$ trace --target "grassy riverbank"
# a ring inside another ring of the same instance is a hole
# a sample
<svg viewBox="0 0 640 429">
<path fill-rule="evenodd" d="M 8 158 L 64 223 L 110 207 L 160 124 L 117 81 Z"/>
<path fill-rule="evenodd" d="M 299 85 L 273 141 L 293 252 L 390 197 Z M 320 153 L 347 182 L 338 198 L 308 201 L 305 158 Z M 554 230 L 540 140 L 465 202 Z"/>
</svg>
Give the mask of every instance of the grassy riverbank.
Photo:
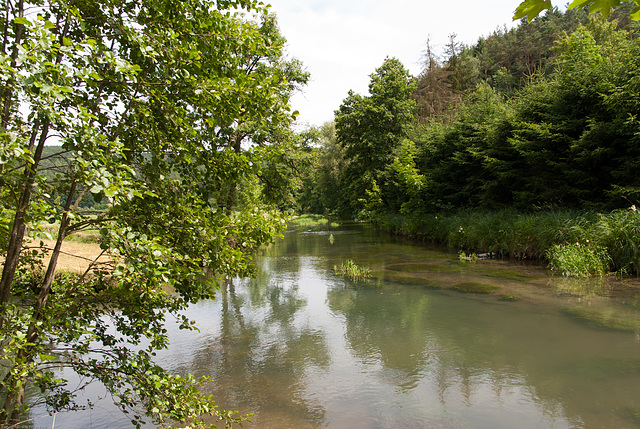
<svg viewBox="0 0 640 429">
<path fill-rule="evenodd" d="M 538 260 L 549 263 L 550 268 L 564 275 L 601 275 L 610 272 L 640 275 L 640 213 L 633 207 L 608 213 L 564 210 L 554 210 L 534 212 L 522 212 L 509 209 L 490 211 L 467 210 L 451 214 L 435 214 L 409 217 L 398 215 L 388 215 L 380 217 L 377 222 L 382 229 L 397 234 L 425 241 L 444 244 L 451 248 L 459 251 L 479 253 L 491 253 L 498 257 Z"/>
</svg>

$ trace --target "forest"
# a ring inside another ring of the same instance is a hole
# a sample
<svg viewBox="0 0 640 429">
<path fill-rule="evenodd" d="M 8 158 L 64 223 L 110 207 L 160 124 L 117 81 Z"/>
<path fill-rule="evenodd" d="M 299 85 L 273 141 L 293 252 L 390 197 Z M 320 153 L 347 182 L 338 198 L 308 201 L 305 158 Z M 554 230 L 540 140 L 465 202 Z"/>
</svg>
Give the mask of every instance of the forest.
<svg viewBox="0 0 640 429">
<path fill-rule="evenodd" d="M 452 34 L 441 59 L 427 44 L 422 74 L 414 78 L 397 59 L 389 58 L 371 75 L 368 95 L 349 93 L 335 114 L 335 121 L 320 127 L 320 145 L 314 149 L 314 163 L 297 198 L 298 210 L 349 219 L 370 220 L 391 231 L 445 244 L 460 250 L 546 260 L 553 245 L 571 245 L 574 253 L 601 254 L 612 271 L 638 272 L 637 232 L 640 224 L 635 210 L 640 201 L 639 87 L 640 75 L 637 23 L 628 19 L 629 9 L 620 8 L 607 19 L 571 9 L 561 12 L 555 9 L 531 22 L 522 21 L 515 29 L 495 31 L 472 46 L 462 45 Z M 473 238 L 458 231 L 473 226 L 486 231 Z M 620 236 L 612 237 L 613 224 L 626 226 Z M 625 257 L 611 255 L 624 247 Z M 590 246 L 573 245 L 590 238 Z M 522 228 L 526 222 L 535 233 Z"/>
</svg>

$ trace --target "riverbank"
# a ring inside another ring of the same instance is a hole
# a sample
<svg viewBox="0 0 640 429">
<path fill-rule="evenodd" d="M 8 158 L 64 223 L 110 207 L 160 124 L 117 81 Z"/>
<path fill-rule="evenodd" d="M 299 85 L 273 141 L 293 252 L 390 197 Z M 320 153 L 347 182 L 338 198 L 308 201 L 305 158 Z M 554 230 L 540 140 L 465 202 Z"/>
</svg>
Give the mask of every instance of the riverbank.
<svg viewBox="0 0 640 429">
<path fill-rule="evenodd" d="M 431 214 L 408 216 L 390 214 L 377 216 L 375 223 L 385 231 L 426 242 L 443 244 L 459 252 L 494 255 L 500 258 L 513 258 L 523 260 L 535 260 L 546 264 L 554 271 L 569 276 L 602 275 L 613 272 L 625 275 L 640 275 L 640 214 L 634 206 L 628 209 L 618 210 L 607 213 L 567 210 L 543 210 L 535 212 L 522 212 L 510 209 L 489 211 L 467 210 L 451 214 Z"/>
</svg>

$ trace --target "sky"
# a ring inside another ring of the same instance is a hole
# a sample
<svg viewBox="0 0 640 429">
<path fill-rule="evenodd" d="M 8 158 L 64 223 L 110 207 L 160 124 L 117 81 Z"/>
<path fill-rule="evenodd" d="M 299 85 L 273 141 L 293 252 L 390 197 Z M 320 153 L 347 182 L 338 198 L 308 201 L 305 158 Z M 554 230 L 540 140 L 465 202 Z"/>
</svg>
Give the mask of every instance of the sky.
<svg viewBox="0 0 640 429">
<path fill-rule="evenodd" d="M 277 16 L 281 33 L 287 40 L 287 55 L 302 61 L 306 69 L 311 75 L 311 80 L 301 93 L 295 95 L 292 100 L 292 108 L 300 112 L 298 123 L 299 127 L 317 126 L 334 119 L 334 111 L 338 109 L 350 90 L 367 96 L 370 76 L 384 61 L 386 57 L 396 57 L 415 76 L 420 73 L 423 56 L 428 40 L 436 54 L 441 54 L 450 34 L 455 33 L 457 41 L 470 45 L 476 43 L 479 37 L 488 35 L 498 28 L 515 26 L 511 18 L 520 0 L 499 0 L 488 2 L 467 0 L 447 1 L 407 0 L 265 0 Z"/>
</svg>

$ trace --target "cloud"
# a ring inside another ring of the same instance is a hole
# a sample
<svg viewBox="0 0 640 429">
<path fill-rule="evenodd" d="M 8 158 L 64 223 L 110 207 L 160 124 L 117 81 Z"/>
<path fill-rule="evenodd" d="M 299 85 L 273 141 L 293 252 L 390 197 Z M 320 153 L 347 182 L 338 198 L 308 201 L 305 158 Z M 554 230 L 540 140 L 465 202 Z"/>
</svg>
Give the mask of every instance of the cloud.
<svg viewBox="0 0 640 429">
<path fill-rule="evenodd" d="M 300 59 L 311 74 L 311 81 L 303 94 L 297 94 L 292 101 L 293 107 L 301 112 L 300 122 L 316 126 L 333 119 L 333 113 L 340 105 L 350 89 L 366 95 L 370 75 L 380 66 L 386 57 L 397 57 L 414 76 L 420 72 L 422 55 L 428 38 L 435 49 L 441 52 L 450 34 L 456 33 L 458 41 L 468 44 L 474 44 L 479 37 L 493 32 L 498 26 L 511 25 L 511 16 L 518 2 L 502 0 L 490 4 L 467 0 L 454 3 L 411 0 L 396 0 L 392 2 L 376 0 L 354 0 L 350 1 L 326 0 L 271 0 L 272 11 L 276 13 L 282 33 L 288 40 L 287 50 L 290 56 Z"/>
</svg>

